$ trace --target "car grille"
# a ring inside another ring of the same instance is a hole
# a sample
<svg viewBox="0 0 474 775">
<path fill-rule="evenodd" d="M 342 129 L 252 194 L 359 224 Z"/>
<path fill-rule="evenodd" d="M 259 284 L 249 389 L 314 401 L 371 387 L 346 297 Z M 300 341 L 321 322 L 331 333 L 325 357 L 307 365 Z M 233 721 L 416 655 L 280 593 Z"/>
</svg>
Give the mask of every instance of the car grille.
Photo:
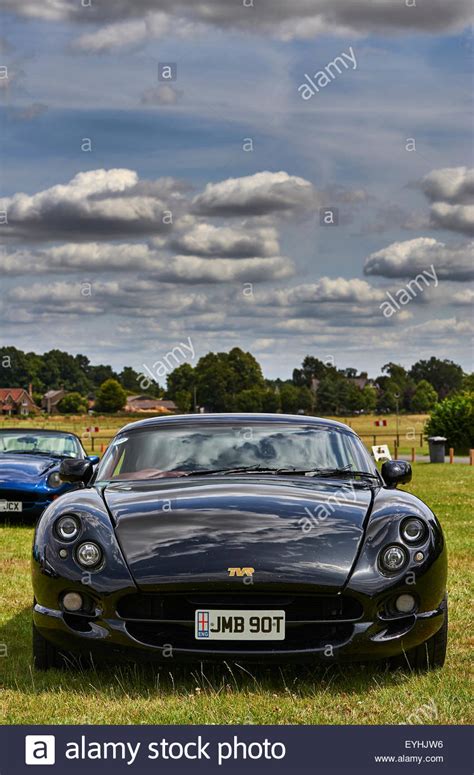
<svg viewBox="0 0 474 775">
<path fill-rule="evenodd" d="M 170 645 L 175 648 L 199 651 L 231 652 L 285 651 L 323 648 L 329 644 L 336 646 L 346 642 L 353 634 L 353 623 L 361 618 L 363 610 L 359 601 L 348 596 L 321 596 L 302 594 L 266 594 L 242 591 L 239 595 L 229 593 L 137 594 L 127 595 L 120 600 L 117 606 L 117 614 L 126 621 L 126 628 L 130 635 L 144 644 L 160 646 Z M 195 610 L 204 608 L 255 610 L 285 610 L 286 622 L 285 641 L 215 641 L 207 642 L 195 639 L 194 632 Z"/>
</svg>

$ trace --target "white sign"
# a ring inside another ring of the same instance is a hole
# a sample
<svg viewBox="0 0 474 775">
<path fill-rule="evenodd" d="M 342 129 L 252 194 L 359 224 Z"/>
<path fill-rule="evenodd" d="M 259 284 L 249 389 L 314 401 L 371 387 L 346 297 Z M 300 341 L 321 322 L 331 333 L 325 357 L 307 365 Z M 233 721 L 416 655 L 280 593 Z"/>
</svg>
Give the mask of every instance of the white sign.
<svg viewBox="0 0 474 775">
<path fill-rule="evenodd" d="M 372 446 L 372 451 L 375 461 L 388 460 L 392 460 L 392 458 L 388 445 L 382 445 Z"/>
</svg>

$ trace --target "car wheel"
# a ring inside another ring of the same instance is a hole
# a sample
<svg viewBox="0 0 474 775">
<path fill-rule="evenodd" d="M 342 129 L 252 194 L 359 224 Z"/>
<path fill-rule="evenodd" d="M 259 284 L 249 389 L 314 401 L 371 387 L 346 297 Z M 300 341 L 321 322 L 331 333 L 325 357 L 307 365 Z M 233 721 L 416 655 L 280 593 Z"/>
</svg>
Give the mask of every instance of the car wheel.
<svg viewBox="0 0 474 775">
<path fill-rule="evenodd" d="M 33 662 L 35 669 L 43 671 L 56 668 L 57 669 L 65 666 L 64 658 L 57 648 L 45 638 L 41 634 L 33 623 Z"/>
<path fill-rule="evenodd" d="M 440 668 L 444 665 L 447 647 L 448 625 L 448 605 L 446 597 L 443 606 L 445 612 L 442 627 L 430 638 L 425 642 L 405 653 L 399 659 L 399 666 L 409 667 L 413 670 L 420 671 L 426 671 Z"/>
</svg>

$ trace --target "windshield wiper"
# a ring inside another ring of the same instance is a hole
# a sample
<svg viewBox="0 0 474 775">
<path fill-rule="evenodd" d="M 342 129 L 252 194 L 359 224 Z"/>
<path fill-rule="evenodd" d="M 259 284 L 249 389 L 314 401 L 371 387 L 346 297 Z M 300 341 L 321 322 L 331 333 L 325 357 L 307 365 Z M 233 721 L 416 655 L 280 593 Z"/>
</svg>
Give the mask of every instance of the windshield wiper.
<svg viewBox="0 0 474 775">
<path fill-rule="evenodd" d="M 265 467 L 258 465 L 253 465 L 251 466 L 232 467 L 217 469 L 210 469 L 198 470 L 182 474 L 184 477 L 201 476 L 213 475 L 223 473 L 228 474 L 252 472 L 278 474 L 280 469 Z"/>
<path fill-rule="evenodd" d="M 302 470 L 293 472 L 296 473 L 303 474 L 307 476 L 324 477 L 344 477 L 342 476 L 358 477 L 380 481 L 379 475 L 370 472 L 355 470 L 349 466 L 341 468 Z"/>
<path fill-rule="evenodd" d="M 208 469 L 193 471 L 182 475 L 186 477 L 214 475 L 219 474 L 260 473 L 266 473 L 276 475 L 304 475 L 310 477 L 337 477 L 348 476 L 365 478 L 379 481 L 379 476 L 369 472 L 353 470 L 349 467 L 340 468 L 324 469 L 315 468 L 311 469 L 285 468 L 278 468 L 266 467 L 259 465 L 237 467 L 217 469 Z"/>
</svg>

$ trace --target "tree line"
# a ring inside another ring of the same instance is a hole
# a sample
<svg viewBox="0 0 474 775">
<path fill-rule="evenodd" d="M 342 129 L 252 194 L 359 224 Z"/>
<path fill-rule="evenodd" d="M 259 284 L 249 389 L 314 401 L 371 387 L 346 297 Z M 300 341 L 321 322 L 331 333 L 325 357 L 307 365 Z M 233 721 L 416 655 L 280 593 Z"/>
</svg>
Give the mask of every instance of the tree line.
<svg viewBox="0 0 474 775">
<path fill-rule="evenodd" d="M 88 398 L 95 398 L 97 411 L 119 411 L 124 407 L 127 394 L 140 394 L 174 400 L 181 412 L 188 412 L 202 406 L 208 411 L 266 412 L 344 414 L 359 412 L 429 412 L 437 402 L 462 392 L 474 389 L 474 375 L 465 373 L 459 365 L 450 360 L 433 357 L 418 361 L 409 369 L 392 362 L 385 364 L 376 379 L 368 379 L 367 373 L 351 368 L 341 369 L 316 357 L 307 355 L 299 368 L 294 368 L 291 379 L 265 379 L 260 364 L 252 354 L 236 347 L 227 352 L 209 353 L 200 358 L 194 367 L 185 361 L 167 375 L 166 386 L 153 384 L 144 391 L 142 375 L 127 365 L 119 373 L 109 365 L 93 365 L 85 355 L 74 355 L 55 349 L 41 355 L 31 352 L 26 353 L 14 347 L 2 347 L 0 351 L 0 387 L 32 387 L 37 404 L 47 390 L 64 388 L 69 394 L 62 402 L 61 410 L 68 412 L 86 411 Z"/>
</svg>

